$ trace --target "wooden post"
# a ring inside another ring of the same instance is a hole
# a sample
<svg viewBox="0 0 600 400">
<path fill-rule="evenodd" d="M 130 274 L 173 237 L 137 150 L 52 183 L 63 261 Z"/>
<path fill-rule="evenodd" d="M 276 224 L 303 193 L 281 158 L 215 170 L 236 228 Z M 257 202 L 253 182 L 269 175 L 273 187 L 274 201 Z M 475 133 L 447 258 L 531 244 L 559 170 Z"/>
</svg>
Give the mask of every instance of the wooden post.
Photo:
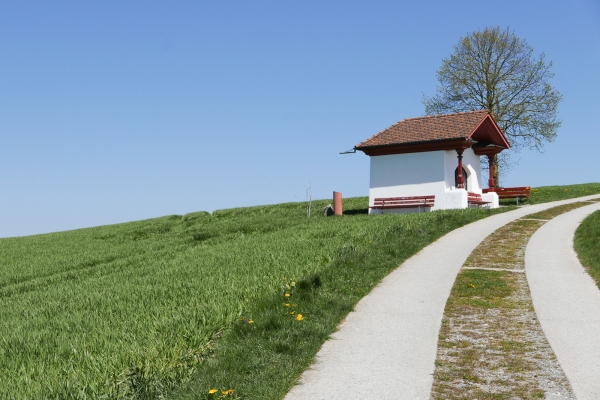
<svg viewBox="0 0 600 400">
<path fill-rule="evenodd" d="M 333 193 L 334 211 L 334 215 L 342 215 L 342 194 L 343 193 L 334 191 Z"/>
<path fill-rule="evenodd" d="M 494 154 L 490 154 L 492 155 L 488 155 L 489 171 L 489 178 L 488 183 L 490 193 L 495 191 L 494 170 L 494 162 L 496 155 Z"/>
<path fill-rule="evenodd" d="M 462 189 L 464 189 L 464 184 L 463 167 L 462 162 L 464 149 L 456 149 L 456 151 L 458 155 L 458 165 L 457 184 L 457 188 Z"/>
</svg>

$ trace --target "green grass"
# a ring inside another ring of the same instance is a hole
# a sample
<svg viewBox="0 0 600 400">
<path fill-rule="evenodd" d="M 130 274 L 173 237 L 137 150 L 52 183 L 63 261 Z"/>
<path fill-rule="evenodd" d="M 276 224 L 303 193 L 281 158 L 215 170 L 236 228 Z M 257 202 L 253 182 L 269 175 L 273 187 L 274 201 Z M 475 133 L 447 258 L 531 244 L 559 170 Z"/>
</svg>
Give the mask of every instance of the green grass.
<svg viewBox="0 0 600 400">
<path fill-rule="evenodd" d="M 600 183 L 588 183 L 586 184 L 580 184 L 560 186 L 545 186 L 532 188 L 531 192 L 531 196 L 529 199 L 525 198 L 519 200 L 519 204 L 538 204 L 547 202 L 567 199 L 585 196 L 600 193 Z M 500 205 L 515 205 L 515 199 L 504 199 L 500 201 Z"/>
<path fill-rule="evenodd" d="M 281 398 L 312 359 L 322 343 L 359 300 L 395 267 L 435 239 L 458 227 L 499 211 L 461 210 L 401 215 L 366 216 L 367 198 L 345 199 L 344 217 L 305 216 L 304 202 L 195 213 L 101 227 L 19 238 L 0 239 L 0 398 L 13 399 L 47 398 L 64 399 L 74 398 L 145 399 L 178 396 L 193 398 L 208 396 L 208 388 L 219 388 L 219 392 L 209 398 L 226 397 L 251 398 Z M 313 202 L 317 214 L 329 201 Z M 221 395 L 225 389 L 234 389 L 233 395 Z M 304 321 L 295 320 L 302 313 Z"/>
<path fill-rule="evenodd" d="M 513 277 L 512 273 L 501 271 L 479 270 L 464 270 L 458 274 L 448 301 L 447 307 L 457 307 L 461 306 L 491 308 L 496 308 L 504 304 L 503 299 L 509 296 L 513 293 L 514 289 L 509 283 Z"/>
<path fill-rule="evenodd" d="M 600 211 L 596 211 L 587 217 L 578 228 L 575 233 L 574 246 L 581 262 L 586 268 L 591 276 L 596 282 L 600 289 Z"/>
<path fill-rule="evenodd" d="M 216 343 L 209 358 L 201 365 L 193 380 L 179 391 L 174 397 L 184 399 L 217 398 L 208 394 L 208 389 L 232 389 L 243 399 L 280 399 L 286 394 L 302 371 L 309 366 L 318 349 L 357 302 L 365 295 L 386 275 L 413 254 L 442 235 L 460 226 L 493 213 L 488 210 L 462 210 L 404 215 L 364 216 L 354 221 L 347 217 L 325 221 L 326 226 L 332 223 L 339 224 L 337 229 L 350 225 L 364 232 L 361 239 L 342 242 L 335 248 L 330 261 L 319 269 L 307 275 L 288 275 L 279 281 L 279 289 L 268 294 L 244 314 L 245 319 L 239 320 Z M 295 318 L 300 312 L 305 320 L 299 321 Z M 290 280 L 297 284 L 288 288 Z"/>
<path fill-rule="evenodd" d="M 249 398 L 281 397 L 324 340 L 359 299 L 400 262 L 448 231 L 493 213 L 482 209 L 400 215 L 366 216 L 367 198 L 345 199 L 346 215 L 342 217 L 306 217 L 303 202 L 192 214 L 51 234 L 0 240 L 0 398 L 160 398 L 191 378 L 203 393 L 213 384 Z M 285 282 L 297 281 L 291 292 L 290 307 L 283 306 Z M 304 321 L 297 321 L 290 311 L 304 314 Z M 220 366 L 229 370 L 220 375 L 212 373 Z M 314 202 L 315 210 L 320 210 L 327 202 Z"/>
</svg>

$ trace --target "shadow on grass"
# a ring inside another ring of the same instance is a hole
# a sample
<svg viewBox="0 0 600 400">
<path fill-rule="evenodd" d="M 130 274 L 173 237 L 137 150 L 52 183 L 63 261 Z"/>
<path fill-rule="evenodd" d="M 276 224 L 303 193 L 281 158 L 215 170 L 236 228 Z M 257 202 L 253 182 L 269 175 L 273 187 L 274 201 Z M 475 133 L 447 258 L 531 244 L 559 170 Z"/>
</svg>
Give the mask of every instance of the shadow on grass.
<svg viewBox="0 0 600 400">
<path fill-rule="evenodd" d="M 364 209 L 359 209 L 343 211 L 343 215 L 367 215 L 369 210 L 370 209 L 366 208 Z"/>
</svg>

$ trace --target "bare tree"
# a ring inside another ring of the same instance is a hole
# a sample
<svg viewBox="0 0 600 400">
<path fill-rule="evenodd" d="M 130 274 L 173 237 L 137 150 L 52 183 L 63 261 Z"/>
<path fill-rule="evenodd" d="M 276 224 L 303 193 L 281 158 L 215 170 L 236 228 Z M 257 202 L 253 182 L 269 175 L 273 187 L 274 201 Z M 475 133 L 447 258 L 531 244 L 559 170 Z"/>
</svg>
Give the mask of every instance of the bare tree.
<svg viewBox="0 0 600 400">
<path fill-rule="evenodd" d="M 561 123 L 557 118 L 557 107 L 563 96 L 548 83 L 554 74 L 550 70 L 553 62 L 546 64 L 544 52 L 537 59 L 533 55 L 533 48 L 508 29 L 502 31 L 499 26 L 472 33 L 462 38 L 454 48 L 454 53 L 448 58 L 443 59 L 442 65 L 436 74 L 439 82 L 436 95 L 432 97 L 424 96 L 423 101 L 428 115 L 479 110 L 484 109 L 489 111 L 509 140 L 513 150 L 518 151 L 524 146 L 541 151 L 545 142 L 553 142 Z M 495 179 L 499 183 L 499 170 L 506 170 L 510 155 L 504 155 L 504 158 L 496 162 Z"/>
</svg>

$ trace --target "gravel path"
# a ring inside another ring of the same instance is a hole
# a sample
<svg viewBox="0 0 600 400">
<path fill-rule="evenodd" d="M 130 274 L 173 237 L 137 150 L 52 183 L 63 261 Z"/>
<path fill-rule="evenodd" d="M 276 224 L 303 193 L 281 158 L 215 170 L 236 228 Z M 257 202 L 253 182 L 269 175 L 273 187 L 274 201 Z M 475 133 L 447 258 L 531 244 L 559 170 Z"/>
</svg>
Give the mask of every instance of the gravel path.
<svg viewBox="0 0 600 400">
<path fill-rule="evenodd" d="M 580 263 L 573 249 L 573 239 L 575 230 L 586 216 L 600 208 L 599 203 L 577 209 L 554 218 L 539 229 L 532 237 L 526 249 L 525 265 L 534 307 L 543 330 L 576 395 L 579 400 L 600 399 L 600 342 L 598 336 L 600 332 L 600 291 L 592 279 Z"/>
<path fill-rule="evenodd" d="M 575 399 L 567 378 L 551 348 L 536 317 L 525 274 L 524 255 L 528 241 L 532 235 L 545 222 L 540 219 L 523 218 L 512 222 L 500 228 L 484 239 L 468 258 L 454 285 L 452 297 L 447 302 L 440 332 L 432 393 L 432 399 L 502 399 L 509 400 L 542 398 Z M 581 206 L 587 203 L 574 203 L 542 212 L 557 215 L 567 211 L 562 207 Z"/>
<path fill-rule="evenodd" d="M 315 363 L 301 376 L 300 381 L 286 396 L 287 400 L 340 398 L 347 399 L 382 398 L 407 399 L 429 399 L 432 385 L 438 337 L 446 301 L 458 272 L 469 255 L 483 239 L 500 227 L 518 218 L 559 205 L 600 197 L 594 195 L 585 197 L 523 207 L 517 210 L 493 216 L 458 229 L 439 239 L 408 260 L 385 278 L 370 294 L 363 298 L 327 342 L 322 347 L 316 357 Z"/>
</svg>

